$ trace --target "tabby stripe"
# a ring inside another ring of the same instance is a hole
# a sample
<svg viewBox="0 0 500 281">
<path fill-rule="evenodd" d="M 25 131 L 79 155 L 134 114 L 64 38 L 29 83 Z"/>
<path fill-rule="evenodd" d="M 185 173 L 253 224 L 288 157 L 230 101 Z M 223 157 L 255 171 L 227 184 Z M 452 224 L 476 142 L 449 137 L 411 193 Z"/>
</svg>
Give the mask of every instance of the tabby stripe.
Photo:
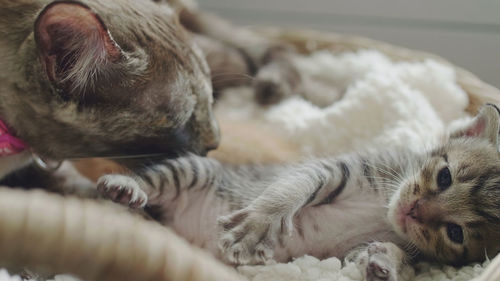
<svg viewBox="0 0 500 281">
<path fill-rule="evenodd" d="M 322 161 L 320 162 L 324 169 L 325 168 L 330 174 L 331 175 L 335 174 L 334 173 L 334 170 L 329 164 L 325 163 Z"/>
<path fill-rule="evenodd" d="M 249 213 L 247 212 L 242 212 L 232 217 L 230 221 L 223 223 L 222 228 L 227 231 L 232 229 L 239 225 L 240 224 L 248 217 Z"/>
<path fill-rule="evenodd" d="M 158 188 L 162 194 L 164 190 L 168 183 L 168 179 L 166 175 L 165 170 L 163 166 L 159 167 L 155 167 L 155 169 L 157 172 L 157 173 L 159 180 L 159 184 Z"/>
<path fill-rule="evenodd" d="M 203 184 L 201 187 L 201 189 L 203 189 L 207 188 L 212 180 L 212 174 L 211 172 L 212 168 L 210 164 L 212 163 L 208 162 L 207 163 L 202 165 L 204 173 Z"/>
<path fill-rule="evenodd" d="M 146 172 L 142 174 L 141 177 L 144 181 L 146 181 L 147 184 L 154 188 L 155 188 L 155 186 L 151 177 L 148 173 L 149 172 Z"/>
<path fill-rule="evenodd" d="M 499 222 L 500 224 L 500 218 L 482 210 L 476 209 L 475 211 L 477 215 L 482 217 L 488 221 L 489 222 L 498 224 Z"/>
<path fill-rule="evenodd" d="M 210 177 L 210 178 L 207 182 L 207 184 L 203 186 L 203 189 L 213 187 L 216 179 L 216 175 L 215 174 L 211 174 Z"/>
<path fill-rule="evenodd" d="M 363 159 L 362 162 L 362 168 L 364 177 L 366 178 L 370 186 L 371 187 L 376 191 L 378 191 L 378 189 L 374 181 L 372 170 L 371 166 L 369 164 L 369 160 L 365 159 Z"/>
<path fill-rule="evenodd" d="M 480 176 L 474 184 L 470 191 L 470 196 L 474 196 L 481 188 L 483 188 L 486 182 L 489 177 L 489 175 L 488 173 L 492 171 L 487 171 L 486 173 Z"/>
<path fill-rule="evenodd" d="M 176 163 L 176 169 L 178 173 L 179 179 L 179 183 L 181 188 L 187 186 L 187 180 L 188 182 L 186 168 L 185 164 L 186 165 L 187 165 L 183 159 L 181 157 Z"/>
<path fill-rule="evenodd" d="M 198 169 L 198 180 L 196 186 L 193 187 L 203 187 L 207 180 L 207 176 L 209 175 L 207 169 L 207 163 L 204 162 L 198 159 L 195 159 Z"/>
<path fill-rule="evenodd" d="M 491 103 L 487 103 L 488 106 L 491 106 L 495 108 L 498 114 L 500 114 L 500 110 L 496 105 Z"/>
<path fill-rule="evenodd" d="M 284 236 L 285 232 L 286 224 L 285 218 L 283 216 L 280 221 L 280 236 Z"/>
<path fill-rule="evenodd" d="M 193 177 L 191 182 L 188 187 L 188 189 L 190 189 L 194 187 L 197 184 L 198 180 L 198 161 L 194 160 L 190 157 L 189 156 L 188 161 L 190 164 Z"/>
<path fill-rule="evenodd" d="M 173 177 L 174 185 L 176 192 L 175 198 L 177 198 L 180 194 L 180 185 L 178 176 L 177 171 L 174 165 L 167 161 L 163 163 L 171 172 Z"/>
<path fill-rule="evenodd" d="M 422 177 L 425 183 L 428 183 L 433 181 L 433 169 L 432 171 L 430 167 L 424 167 L 421 172 Z"/>
<path fill-rule="evenodd" d="M 466 227 L 471 228 L 478 228 L 484 226 L 485 222 L 483 221 L 472 221 L 465 223 Z"/>
<path fill-rule="evenodd" d="M 194 177 L 191 166 L 191 162 L 186 158 L 181 158 L 178 163 L 181 165 L 182 169 L 181 168 L 182 177 L 181 184 L 182 188 L 188 188 L 189 184 L 193 183 L 192 182 L 193 177 Z"/>
<path fill-rule="evenodd" d="M 152 168 L 148 170 L 145 176 L 148 176 L 149 178 L 147 181 L 150 183 L 153 188 L 157 189 L 160 187 L 161 189 L 161 183 L 160 178 L 162 174 L 161 171 L 160 173 L 156 167 L 152 167 Z"/>
<path fill-rule="evenodd" d="M 305 206 L 309 204 L 313 201 L 314 201 L 319 191 L 323 186 L 323 183 L 319 184 L 321 185 L 318 185 L 316 189 L 311 195 L 308 199 L 303 206 Z"/>
<path fill-rule="evenodd" d="M 339 162 L 338 165 L 342 173 L 342 177 L 341 182 L 340 182 L 338 187 L 334 190 L 321 202 L 315 205 L 314 206 L 314 207 L 326 204 L 329 204 L 342 192 L 345 187 L 350 176 L 350 172 L 348 167 L 346 163 L 342 162 Z"/>
<path fill-rule="evenodd" d="M 464 182 L 462 183 L 470 182 L 474 181 L 476 177 L 477 176 L 473 173 L 469 173 L 465 172 L 465 175 L 460 176 L 457 178 L 459 182 Z M 460 169 L 457 173 L 461 173 Z"/>
<path fill-rule="evenodd" d="M 303 205 L 302 207 L 303 207 L 309 204 L 314 201 L 318 193 L 325 185 L 329 176 L 329 175 L 323 175 L 322 173 L 318 172 L 317 179 L 318 183 L 316 188 L 315 191 L 314 191 Z M 323 167 L 324 168 L 328 170 L 331 176 L 332 172 L 333 174 L 333 169 L 325 164 L 323 163 L 321 163 Z M 314 168 L 313 171 L 316 171 Z"/>
</svg>

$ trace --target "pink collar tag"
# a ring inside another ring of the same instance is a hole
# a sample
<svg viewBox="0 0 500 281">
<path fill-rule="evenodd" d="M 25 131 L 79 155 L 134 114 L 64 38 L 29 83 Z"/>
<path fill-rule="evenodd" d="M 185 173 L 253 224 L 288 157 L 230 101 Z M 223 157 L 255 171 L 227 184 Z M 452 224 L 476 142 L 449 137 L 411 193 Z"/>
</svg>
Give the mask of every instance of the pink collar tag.
<svg viewBox="0 0 500 281">
<path fill-rule="evenodd" d="M 5 123 L 1 120 L 0 121 L 0 157 L 9 156 L 15 154 L 17 154 L 23 151 L 27 148 L 27 145 L 21 140 L 15 137 L 10 133 L 8 128 Z"/>
</svg>

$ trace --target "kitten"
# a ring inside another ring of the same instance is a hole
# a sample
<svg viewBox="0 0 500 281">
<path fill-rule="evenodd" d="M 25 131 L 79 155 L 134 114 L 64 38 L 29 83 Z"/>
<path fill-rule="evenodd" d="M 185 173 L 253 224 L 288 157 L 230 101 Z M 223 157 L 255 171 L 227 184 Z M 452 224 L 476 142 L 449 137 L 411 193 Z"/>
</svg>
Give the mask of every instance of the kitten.
<svg viewBox="0 0 500 281">
<path fill-rule="evenodd" d="M 159 6 L 150 1 L 121 0 L 107 1 L 91 0 L 73 1 L 25 0 L 0 0 L 0 65 L 0 119 L 6 126 L 9 137 L 14 136 L 23 142 L 21 146 L 13 147 L 12 141 L 4 144 L 10 149 L 0 159 L 0 179 L 12 172 L 31 163 L 31 152 L 49 159 L 60 160 L 71 158 L 159 153 L 170 155 L 185 151 L 203 154 L 217 146 L 219 141 L 218 127 L 212 113 L 212 91 L 209 68 L 194 40 L 181 26 L 175 13 L 167 4 Z"/>
<path fill-rule="evenodd" d="M 424 153 L 418 153 L 406 148 L 389 148 L 377 152 L 352 154 L 329 158 L 311 160 L 300 164 L 281 166 L 228 166 L 209 158 L 190 156 L 172 160 L 138 171 L 136 176 L 107 175 L 100 178 L 98 189 L 112 200 L 137 208 L 144 207 L 163 224 L 170 226 L 193 243 L 207 249 L 218 257 L 235 264 L 256 264 L 273 258 L 281 262 L 306 254 L 323 258 L 333 256 L 350 258 L 365 270 L 367 280 L 398 280 L 398 274 L 406 263 L 417 257 L 458 265 L 482 260 L 487 256 L 495 255 L 500 249 L 500 243 L 496 238 L 500 230 L 500 161 L 498 147 L 500 117 L 498 109 L 492 105 L 485 105 L 469 125 L 452 132 L 445 142 Z"/>
</svg>

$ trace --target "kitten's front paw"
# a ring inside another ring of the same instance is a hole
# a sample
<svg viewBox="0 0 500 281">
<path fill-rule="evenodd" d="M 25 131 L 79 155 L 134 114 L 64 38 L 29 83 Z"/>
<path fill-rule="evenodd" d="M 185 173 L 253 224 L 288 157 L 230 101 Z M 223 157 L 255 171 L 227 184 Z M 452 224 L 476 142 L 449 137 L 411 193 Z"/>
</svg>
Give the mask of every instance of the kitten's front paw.
<svg viewBox="0 0 500 281">
<path fill-rule="evenodd" d="M 146 204 L 148 199 L 146 193 L 140 188 L 138 182 L 131 177 L 123 175 L 106 175 L 99 178 L 97 185 L 98 191 L 105 197 L 110 199 L 115 202 L 128 206 L 132 208 L 143 208 Z"/>
<path fill-rule="evenodd" d="M 249 208 L 247 208 L 223 217 L 219 218 L 218 223 L 222 229 L 222 233 L 219 240 L 219 246 L 224 256 L 228 262 L 235 264 L 261 264 L 273 257 L 276 242 L 286 234 L 290 233 L 291 220 L 284 219 L 277 219 L 272 216 L 265 215 Z"/>
</svg>

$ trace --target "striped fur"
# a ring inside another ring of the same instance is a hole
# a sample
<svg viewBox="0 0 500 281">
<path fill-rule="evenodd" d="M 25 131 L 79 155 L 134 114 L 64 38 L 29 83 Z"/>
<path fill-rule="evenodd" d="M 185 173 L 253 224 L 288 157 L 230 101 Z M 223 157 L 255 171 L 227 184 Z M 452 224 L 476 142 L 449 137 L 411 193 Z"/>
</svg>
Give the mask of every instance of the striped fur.
<svg viewBox="0 0 500 281">
<path fill-rule="evenodd" d="M 278 166 L 230 166 L 211 159 L 192 155 L 162 162 L 137 172 L 136 176 L 130 177 L 144 193 L 143 204 L 163 213 L 161 222 L 170 226 L 194 243 L 204 247 L 226 261 L 237 264 L 260 263 L 270 258 L 282 261 L 305 254 L 321 257 L 334 256 L 352 258 L 367 269 L 366 279 L 385 274 L 397 276 L 404 258 L 425 257 L 448 263 L 457 264 L 484 259 L 484 253 L 494 255 L 499 251 L 500 245 L 494 238 L 500 229 L 500 163 L 497 139 L 500 118 L 493 106 L 486 106 L 469 125 L 427 153 L 416 153 L 406 148 L 397 148 L 325 158 L 312 159 L 301 163 Z M 100 180 L 99 188 L 113 200 L 135 206 L 131 194 L 137 197 L 133 187 L 117 185 L 116 175 L 108 175 Z M 441 187 L 437 176 L 443 168 L 449 169 L 451 178 L 450 186 Z M 348 255 L 349 251 L 359 245 L 372 241 L 380 241 L 361 248 Z M 116 192 L 116 185 L 126 192 Z M 450 229 L 454 229 L 454 236 L 450 237 Z"/>
</svg>

